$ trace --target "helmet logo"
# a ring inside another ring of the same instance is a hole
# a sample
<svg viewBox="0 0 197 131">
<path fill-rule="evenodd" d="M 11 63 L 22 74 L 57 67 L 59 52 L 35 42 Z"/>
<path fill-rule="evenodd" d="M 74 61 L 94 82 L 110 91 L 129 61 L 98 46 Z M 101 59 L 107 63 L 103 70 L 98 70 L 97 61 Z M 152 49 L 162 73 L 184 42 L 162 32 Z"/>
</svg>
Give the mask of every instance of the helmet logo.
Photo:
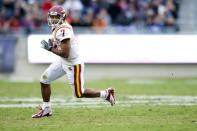
<svg viewBox="0 0 197 131">
<path fill-rule="evenodd" d="M 57 12 L 53 12 L 55 11 L 51 12 L 50 11 L 50 15 L 57 15 Z"/>
<path fill-rule="evenodd" d="M 67 12 L 64 10 L 62 10 L 61 13 L 64 14 Z"/>
</svg>

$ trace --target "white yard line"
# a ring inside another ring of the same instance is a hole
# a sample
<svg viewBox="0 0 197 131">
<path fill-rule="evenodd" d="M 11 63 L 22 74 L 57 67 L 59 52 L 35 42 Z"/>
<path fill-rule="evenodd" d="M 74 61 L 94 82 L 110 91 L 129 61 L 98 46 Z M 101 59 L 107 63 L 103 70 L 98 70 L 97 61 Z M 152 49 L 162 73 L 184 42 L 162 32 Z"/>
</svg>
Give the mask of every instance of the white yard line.
<svg viewBox="0 0 197 131">
<path fill-rule="evenodd" d="M 162 84 L 166 83 L 166 80 L 162 80 L 150 79 L 130 79 L 132 80 L 128 80 L 128 83 L 132 85 L 133 84 Z"/>
<path fill-rule="evenodd" d="M 160 99 L 163 100 L 161 99 L 172 100 L 184 100 L 182 101 L 189 100 L 197 100 L 197 96 L 177 96 L 165 95 L 161 96 L 163 95 L 156 95 L 152 96 L 148 95 L 127 95 L 124 97 L 131 99 L 148 99 L 152 100 L 156 99 Z"/>
<path fill-rule="evenodd" d="M 197 96 L 155 96 L 137 95 L 118 95 L 117 98 L 118 98 L 115 106 L 122 107 L 127 107 L 137 105 L 158 106 L 156 105 L 166 106 L 164 105 L 177 106 L 192 106 L 197 105 Z M 81 107 L 110 107 L 110 104 L 100 99 L 91 99 L 85 98 L 81 99 L 77 99 L 71 96 L 67 96 L 69 97 L 59 98 L 52 98 L 51 102 L 52 106 L 59 107 L 63 107 L 61 106 L 68 107 L 78 108 Z M 35 107 L 42 103 L 42 99 L 40 98 L 12 98 L 14 99 L 6 98 L 0 98 L 0 102 L 18 102 L 20 103 L 12 104 L 0 104 L 0 108 L 19 107 L 17 108 L 26 107 Z"/>
<path fill-rule="evenodd" d="M 118 95 L 117 97 L 121 99 L 123 99 L 123 98 L 128 100 L 129 99 L 136 100 L 134 99 L 138 100 L 142 100 L 146 99 L 151 100 L 166 100 L 171 101 L 169 100 L 174 101 L 197 101 L 197 96 L 180 96 L 164 95 Z M 101 99 L 97 98 L 92 98 L 94 99 L 87 98 L 77 99 L 71 96 L 66 96 L 68 97 L 64 96 L 66 97 L 61 97 L 53 98 L 52 96 L 52 102 L 82 102 L 80 101 L 89 102 L 102 101 Z M 11 102 L 12 100 L 12 102 L 16 101 L 29 102 L 39 102 L 43 100 L 40 98 L 12 98 L 0 97 L 0 102 L 7 102 L 5 101 Z"/>
</svg>

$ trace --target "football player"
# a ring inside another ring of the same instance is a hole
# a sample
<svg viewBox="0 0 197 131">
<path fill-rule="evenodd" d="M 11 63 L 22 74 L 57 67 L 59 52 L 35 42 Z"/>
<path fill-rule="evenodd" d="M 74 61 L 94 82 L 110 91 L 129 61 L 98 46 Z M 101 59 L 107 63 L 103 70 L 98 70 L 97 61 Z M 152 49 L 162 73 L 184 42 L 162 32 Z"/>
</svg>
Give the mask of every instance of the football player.
<svg viewBox="0 0 197 131">
<path fill-rule="evenodd" d="M 75 38 L 72 27 L 65 19 L 66 19 L 66 11 L 60 6 L 53 6 L 48 12 L 48 24 L 51 28 L 53 32 L 53 39 L 49 39 L 48 41 L 42 40 L 41 43 L 44 49 L 45 49 L 61 57 L 60 58 L 60 59 L 50 65 L 44 72 L 41 76 L 40 82 L 41 84 L 41 92 L 43 100 L 43 104 L 38 113 L 32 116 L 32 118 L 40 118 L 46 116 L 51 116 L 52 114 L 52 110 L 50 105 L 50 101 L 51 89 L 50 83 L 60 77 L 66 74 L 68 78 L 69 82 L 70 85 L 74 93 L 77 98 L 92 98 L 99 97 L 106 100 L 107 101 L 113 106 L 115 103 L 114 93 L 114 89 L 113 88 L 109 88 L 103 91 L 98 91 L 94 89 L 90 88 L 84 88 L 84 62 L 83 62 L 79 53 L 79 46 Z"/>
</svg>

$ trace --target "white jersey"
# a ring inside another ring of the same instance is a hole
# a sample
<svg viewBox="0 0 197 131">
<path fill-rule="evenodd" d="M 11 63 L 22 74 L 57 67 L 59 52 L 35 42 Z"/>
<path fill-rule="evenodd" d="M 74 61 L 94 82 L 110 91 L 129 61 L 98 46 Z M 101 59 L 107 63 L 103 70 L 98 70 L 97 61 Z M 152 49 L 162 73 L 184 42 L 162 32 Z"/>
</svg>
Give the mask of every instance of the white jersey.
<svg viewBox="0 0 197 131">
<path fill-rule="evenodd" d="M 53 32 L 54 40 L 57 42 L 55 42 L 57 46 L 58 51 L 59 50 L 61 50 L 60 45 L 62 40 L 69 38 L 70 38 L 71 49 L 70 50 L 70 54 L 68 58 L 65 58 L 61 57 L 64 64 L 69 65 L 76 65 L 81 63 L 82 61 L 80 57 L 79 48 L 79 46 L 76 40 L 75 39 L 74 33 L 71 25 L 67 23 L 64 23 L 62 24 L 56 28 L 55 29 Z"/>
</svg>

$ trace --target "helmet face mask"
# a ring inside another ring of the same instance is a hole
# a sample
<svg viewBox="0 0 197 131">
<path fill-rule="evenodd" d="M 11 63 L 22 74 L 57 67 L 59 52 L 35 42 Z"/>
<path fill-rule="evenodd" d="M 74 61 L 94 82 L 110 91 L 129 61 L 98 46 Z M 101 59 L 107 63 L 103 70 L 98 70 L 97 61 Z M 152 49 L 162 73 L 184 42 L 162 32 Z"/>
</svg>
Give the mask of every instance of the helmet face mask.
<svg viewBox="0 0 197 131">
<path fill-rule="evenodd" d="M 52 28 L 56 28 L 64 22 L 66 15 L 66 13 L 64 9 L 60 6 L 55 6 L 51 8 L 48 13 L 48 25 L 52 27 Z"/>
<path fill-rule="evenodd" d="M 59 15 L 50 15 L 49 13 L 48 18 L 48 25 L 52 27 L 52 28 L 56 28 L 58 26 L 63 23 L 63 17 Z"/>
</svg>

